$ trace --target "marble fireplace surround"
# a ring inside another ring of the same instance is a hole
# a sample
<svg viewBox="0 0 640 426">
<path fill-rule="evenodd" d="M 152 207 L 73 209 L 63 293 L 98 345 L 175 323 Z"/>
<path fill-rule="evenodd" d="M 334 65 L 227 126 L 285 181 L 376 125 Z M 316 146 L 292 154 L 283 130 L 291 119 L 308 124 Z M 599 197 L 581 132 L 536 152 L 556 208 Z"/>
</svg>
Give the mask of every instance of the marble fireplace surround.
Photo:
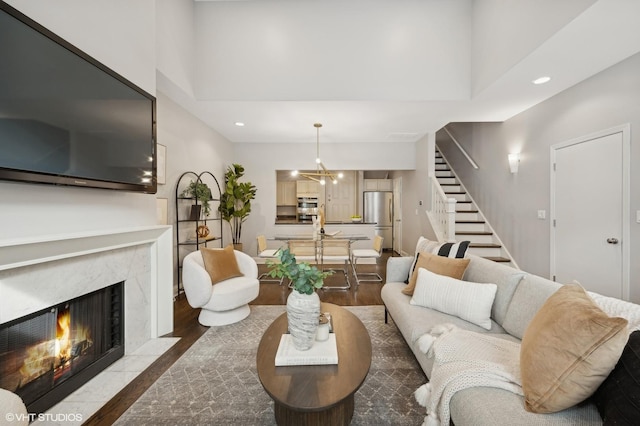
<svg viewBox="0 0 640 426">
<path fill-rule="evenodd" d="M 172 228 L 168 226 L 154 226 L 139 228 L 44 237 L 15 240 L 0 240 L 0 324 L 13 320 L 59 303 L 121 281 L 125 281 L 125 355 L 132 353 L 149 341 L 173 331 L 173 301 Z"/>
</svg>

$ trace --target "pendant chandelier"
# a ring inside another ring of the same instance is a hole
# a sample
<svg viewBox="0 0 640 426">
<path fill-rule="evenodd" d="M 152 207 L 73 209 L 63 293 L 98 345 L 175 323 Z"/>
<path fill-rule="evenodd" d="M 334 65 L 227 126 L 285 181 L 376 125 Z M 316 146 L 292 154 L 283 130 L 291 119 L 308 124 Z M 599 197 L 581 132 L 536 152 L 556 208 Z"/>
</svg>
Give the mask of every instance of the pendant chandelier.
<svg viewBox="0 0 640 426">
<path fill-rule="evenodd" d="M 322 123 L 315 123 L 314 126 L 317 132 L 316 149 L 316 172 L 300 172 L 296 170 L 292 172 L 292 176 L 300 176 L 318 182 L 322 185 L 326 184 L 327 180 L 330 180 L 333 184 L 337 184 L 339 179 L 343 178 L 343 173 L 341 172 L 336 173 L 327 169 L 321 160 L 320 155 L 320 150 L 319 131 L 322 126 Z"/>
</svg>

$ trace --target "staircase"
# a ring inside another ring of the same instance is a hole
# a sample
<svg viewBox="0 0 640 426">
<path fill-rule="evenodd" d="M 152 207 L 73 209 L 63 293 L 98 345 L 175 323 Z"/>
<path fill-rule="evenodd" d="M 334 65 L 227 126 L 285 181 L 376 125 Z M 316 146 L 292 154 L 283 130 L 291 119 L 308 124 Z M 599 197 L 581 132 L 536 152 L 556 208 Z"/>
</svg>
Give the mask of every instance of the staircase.
<svg viewBox="0 0 640 426">
<path fill-rule="evenodd" d="M 494 261 L 508 263 L 512 266 L 516 266 L 483 216 L 440 152 L 436 148 L 435 165 L 435 172 L 436 178 L 447 197 L 456 199 L 455 230 L 455 241 L 471 241 L 468 251 L 473 254 Z"/>
</svg>

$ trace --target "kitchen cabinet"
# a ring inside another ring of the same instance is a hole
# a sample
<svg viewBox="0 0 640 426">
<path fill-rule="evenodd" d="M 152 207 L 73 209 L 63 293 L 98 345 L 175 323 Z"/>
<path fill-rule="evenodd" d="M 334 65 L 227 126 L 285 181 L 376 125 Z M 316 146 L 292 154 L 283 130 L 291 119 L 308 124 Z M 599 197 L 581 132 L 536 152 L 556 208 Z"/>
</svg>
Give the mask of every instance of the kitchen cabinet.
<svg viewBox="0 0 640 426">
<path fill-rule="evenodd" d="M 296 187 L 297 197 L 315 198 L 319 198 L 319 189 L 320 184 L 318 182 L 310 180 L 297 180 L 296 183 Z"/>
<path fill-rule="evenodd" d="M 277 183 L 277 206 L 297 206 L 297 190 L 295 181 L 282 181 Z"/>
<path fill-rule="evenodd" d="M 393 191 L 393 183 L 392 179 L 364 179 L 364 191 Z"/>
</svg>

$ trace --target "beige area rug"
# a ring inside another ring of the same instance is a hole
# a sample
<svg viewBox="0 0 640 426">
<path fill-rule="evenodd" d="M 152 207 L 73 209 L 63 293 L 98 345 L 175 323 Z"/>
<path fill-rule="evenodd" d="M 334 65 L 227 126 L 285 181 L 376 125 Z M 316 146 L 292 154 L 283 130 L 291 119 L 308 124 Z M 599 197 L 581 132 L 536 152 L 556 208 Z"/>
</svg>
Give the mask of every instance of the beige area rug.
<svg viewBox="0 0 640 426">
<path fill-rule="evenodd" d="M 275 318 L 286 310 L 284 306 L 251 306 L 251 315 L 240 323 L 219 327 L 212 327 L 131 406 L 115 424 L 121 426 L 130 425 L 275 425 L 272 401 L 260 384 L 256 370 L 256 352 L 262 334 Z M 384 308 L 380 306 L 346 307 L 361 319 L 370 334 L 373 349 L 372 364 L 366 380 L 355 396 L 355 409 L 352 425 L 420 425 L 425 420 L 425 410 L 416 403 L 412 392 L 426 382 L 426 378 L 404 340 L 390 318 L 388 325 L 384 323 Z"/>
</svg>

